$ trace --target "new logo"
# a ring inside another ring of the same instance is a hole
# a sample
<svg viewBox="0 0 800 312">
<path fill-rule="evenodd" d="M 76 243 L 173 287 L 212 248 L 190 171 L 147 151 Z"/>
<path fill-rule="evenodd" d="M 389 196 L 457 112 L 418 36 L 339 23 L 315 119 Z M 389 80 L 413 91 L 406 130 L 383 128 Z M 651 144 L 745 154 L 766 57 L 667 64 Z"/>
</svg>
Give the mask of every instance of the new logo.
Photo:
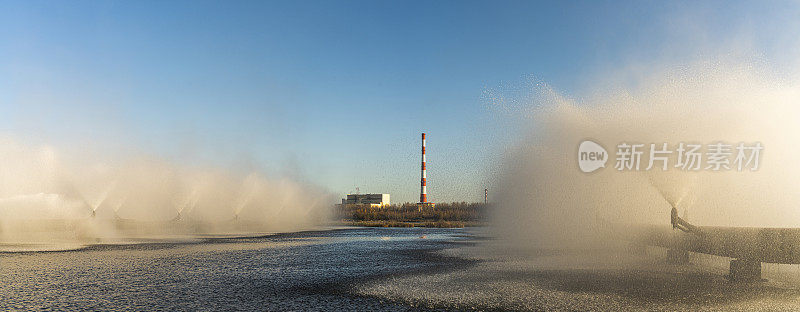
<svg viewBox="0 0 800 312">
<path fill-rule="evenodd" d="M 604 148 L 598 144 L 591 141 L 587 140 L 580 143 L 578 150 L 578 163 L 581 171 L 587 173 L 592 172 L 600 168 L 604 168 L 608 158 L 608 154 Z"/>
</svg>

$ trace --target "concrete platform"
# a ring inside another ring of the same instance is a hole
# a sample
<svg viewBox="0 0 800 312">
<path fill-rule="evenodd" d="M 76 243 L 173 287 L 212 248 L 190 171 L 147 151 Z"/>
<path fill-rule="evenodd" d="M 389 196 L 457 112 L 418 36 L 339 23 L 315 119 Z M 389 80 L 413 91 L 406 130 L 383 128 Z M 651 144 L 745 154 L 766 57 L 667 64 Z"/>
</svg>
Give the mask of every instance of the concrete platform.
<svg viewBox="0 0 800 312">
<path fill-rule="evenodd" d="M 730 260 L 730 273 L 726 276 L 730 281 L 743 282 L 755 282 L 766 281 L 761 278 L 761 263 L 757 261 L 751 260 L 738 259 Z"/>
<path fill-rule="evenodd" d="M 666 259 L 667 263 L 672 264 L 689 264 L 689 252 L 685 250 L 675 249 L 667 249 L 667 255 Z"/>
</svg>

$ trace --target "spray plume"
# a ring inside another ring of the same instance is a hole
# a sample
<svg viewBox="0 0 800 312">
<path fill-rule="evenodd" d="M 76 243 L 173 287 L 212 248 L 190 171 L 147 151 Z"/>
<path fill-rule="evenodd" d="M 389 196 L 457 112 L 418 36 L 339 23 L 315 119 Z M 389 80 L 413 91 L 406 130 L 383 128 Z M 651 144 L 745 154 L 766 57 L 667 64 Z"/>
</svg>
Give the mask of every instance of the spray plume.
<svg viewBox="0 0 800 312">
<path fill-rule="evenodd" d="M 639 77 L 635 85 L 612 90 L 599 90 L 588 97 L 578 100 L 560 94 L 542 82 L 528 82 L 526 91 L 486 90 L 487 100 L 502 109 L 524 111 L 525 133 L 506 152 L 495 187 L 498 191 L 492 229 L 499 235 L 526 245 L 543 246 L 590 246 L 601 240 L 595 216 L 619 222 L 661 224 L 668 225 L 671 206 L 691 210 L 694 223 L 706 225 L 800 227 L 800 193 L 796 188 L 796 177 L 800 176 L 800 163 L 795 159 L 800 153 L 800 85 L 797 81 L 767 74 L 762 62 L 746 61 L 700 62 L 677 69 L 657 70 Z M 646 171 L 650 143 L 677 146 L 680 142 L 713 143 L 761 142 L 764 146 L 758 171 L 686 171 L 672 167 L 665 171 L 657 168 Z M 587 139 L 600 143 L 611 154 L 606 168 L 586 175 L 578 169 L 576 152 L 579 143 Z M 641 171 L 620 171 L 614 168 L 617 145 L 623 142 L 645 144 Z"/>
<path fill-rule="evenodd" d="M 271 178 L 259 172 L 241 174 L 216 168 L 183 167 L 164 161 L 140 158 L 131 160 L 90 163 L 74 160 L 82 157 L 67 157 L 48 146 L 28 146 L 6 137 L 0 144 L 0 162 L 14 165 L 0 167 L 0 243 L 45 242 L 59 240 L 92 241 L 111 238 L 142 237 L 156 237 L 164 234 L 191 236 L 202 234 L 243 234 L 288 231 L 314 227 L 326 221 L 329 210 L 327 203 L 333 202 L 328 192 L 318 187 L 284 178 Z"/>
</svg>

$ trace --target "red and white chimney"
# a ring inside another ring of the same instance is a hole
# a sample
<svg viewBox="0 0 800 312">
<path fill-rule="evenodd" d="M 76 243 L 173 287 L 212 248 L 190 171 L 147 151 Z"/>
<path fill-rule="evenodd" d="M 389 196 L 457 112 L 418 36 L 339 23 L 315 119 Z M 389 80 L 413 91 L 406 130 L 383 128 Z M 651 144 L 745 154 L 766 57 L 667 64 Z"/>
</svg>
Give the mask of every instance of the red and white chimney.
<svg viewBox="0 0 800 312">
<path fill-rule="evenodd" d="M 427 203 L 426 180 L 426 153 L 425 148 L 426 150 L 426 137 L 425 133 L 422 133 L 422 150 L 421 173 L 421 184 L 420 203 L 424 204 Z"/>
</svg>

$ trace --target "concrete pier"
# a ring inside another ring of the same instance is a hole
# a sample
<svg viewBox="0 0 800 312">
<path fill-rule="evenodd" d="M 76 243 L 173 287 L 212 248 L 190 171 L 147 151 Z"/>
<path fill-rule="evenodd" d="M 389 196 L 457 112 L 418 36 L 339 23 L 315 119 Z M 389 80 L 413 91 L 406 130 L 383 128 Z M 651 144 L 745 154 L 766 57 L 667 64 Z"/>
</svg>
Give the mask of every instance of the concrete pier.
<svg viewBox="0 0 800 312">
<path fill-rule="evenodd" d="M 688 264 L 689 262 L 689 252 L 685 250 L 677 249 L 668 249 L 667 251 L 667 255 L 666 259 L 669 264 Z"/>
<path fill-rule="evenodd" d="M 761 281 L 761 263 L 757 261 L 751 260 L 738 259 L 730 260 L 730 270 L 729 274 L 727 278 L 732 281 L 743 282 L 750 282 Z"/>
</svg>

